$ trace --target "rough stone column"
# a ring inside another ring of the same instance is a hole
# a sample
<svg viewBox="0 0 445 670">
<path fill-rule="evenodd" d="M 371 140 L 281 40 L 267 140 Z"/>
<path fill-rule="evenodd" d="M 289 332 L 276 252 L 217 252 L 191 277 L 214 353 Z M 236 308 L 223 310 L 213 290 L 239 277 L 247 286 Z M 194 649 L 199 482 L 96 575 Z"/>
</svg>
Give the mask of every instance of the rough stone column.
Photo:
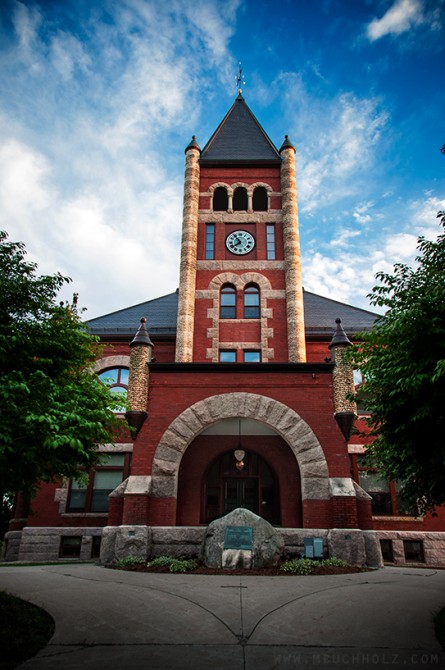
<svg viewBox="0 0 445 670">
<path fill-rule="evenodd" d="M 298 215 L 295 168 L 295 149 L 289 140 L 287 135 L 280 151 L 282 157 L 281 176 L 281 185 L 283 225 L 286 301 L 289 362 L 306 362 L 306 356 L 303 295 L 300 250 Z"/>
<path fill-rule="evenodd" d="M 194 135 L 192 140 L 186 149 L 185 179 L 184 184 L 183 215 L 179 288 L 179 296 L 177 322 L 176 353 L 175 362 L 191 362 L 193 354 L 193 343 L 196 275 L 199 197 L 200 171 L 199 162 L 200 150 Z"/>
<path fill-rule="evenodd" d="M 131 351 L 130 356 L 130 367 L 128 389 L 128 410 L 125 415 L 129 425 L 133 428 L 136 436 L 147 417 L 148 390 L 149 388 L 149 369 L 148 364 L 152 357 L 153 346 L 146 327 L 146 319 L 142 317 L 140 326 L 134 338 L 130 344 Z"/>
<path fill-rule="evenodd" d="M 349 439 L 351 431 L 356 415 L 356 403 L 348 398 L 348 394 L 354 394 L 355 390 L 353 375 L 353 369 L 351 365 L 345 358 L 345 354 L 346 350 L 351 344 L 341 324 L 341 320 L 339 317 L 336 321 L 336 329 L 329 347 L 335 366 L 333 370 L 333 386 L 335 417 L 340 428 L 346 440 Z"/>
</svg>

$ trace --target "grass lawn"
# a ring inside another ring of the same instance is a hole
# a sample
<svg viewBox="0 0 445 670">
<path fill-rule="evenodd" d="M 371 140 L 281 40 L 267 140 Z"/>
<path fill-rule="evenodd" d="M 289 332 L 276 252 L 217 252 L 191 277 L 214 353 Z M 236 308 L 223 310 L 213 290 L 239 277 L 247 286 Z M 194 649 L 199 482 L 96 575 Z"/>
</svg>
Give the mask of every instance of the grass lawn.
<svg viewBox="0 0 445 670">
<path fill-rule="evenodd" d="M 35 655 L 41 648 L 45 646 L 54 633 L 55 624 L 51 616 L 39 607 L 8 594 L 0 590 L 0 620 L 2 624 L 0 628 L 0 670 L 11 670 L 27 659 Z"/>
</svg>

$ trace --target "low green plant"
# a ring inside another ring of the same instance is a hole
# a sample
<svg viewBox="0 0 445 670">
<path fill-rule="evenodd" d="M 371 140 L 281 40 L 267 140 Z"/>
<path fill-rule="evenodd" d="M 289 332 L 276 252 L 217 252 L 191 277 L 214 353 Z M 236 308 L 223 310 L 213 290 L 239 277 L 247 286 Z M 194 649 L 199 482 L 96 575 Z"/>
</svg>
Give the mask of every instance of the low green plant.
<svg viewBox="0 0 445 670">
<path fill-rule="evenodd" d="M 312 559 L 299 558 L 301 559 L 295 559 L 283 562 L 281 565 L 280 569 L 286 572 L 294 574 L 305 575 L 311 575 L 316 564 Z"/>
<path fill-rule="evenodd" d="M 290 560 L 282 563 L 280 569 L 293 574 L 306 575 L 312 574 L 315 568 L 320 566 L 327 567 L 348 567 L 348 564 L 344 560 L 333 557 L 321 560 L 320 561 L 312 559 L 304 558 Z"/>
<path fill-rule="evenodd" d="M 168 567 L 170 572 L 179 573 L 185 573 L 193 570 L 198 567 L 198 562 L 193 559 L 177 558 L 165 556 L 161 556 L 150 561 L 147 564 L 148 567 Z"/>
<path fill-rule="evenodd" d="M 146 559 L 142 557 L 133 556 L 129 556 L 122 559 L 117 560 L 115 564 L 118 567 L 130 567 L 136 565 L 141 565 L 146 563 Z"/>
<path fill-rule="evenodd" d="M 348 567 L 348 563 L 342 559 L 341 559 L 334 557 L 329 557 L 331 558 L 324 559 L 318 564 L 324 566 L 341 567 Z"/>
<path fill-rule="evenodd" d="M 146 564 L 150 567 L 169 567 L 173 559 L 172 557 L 165 556 L 161 556 L 156 558 L 154 558 Z"/>
</svg>

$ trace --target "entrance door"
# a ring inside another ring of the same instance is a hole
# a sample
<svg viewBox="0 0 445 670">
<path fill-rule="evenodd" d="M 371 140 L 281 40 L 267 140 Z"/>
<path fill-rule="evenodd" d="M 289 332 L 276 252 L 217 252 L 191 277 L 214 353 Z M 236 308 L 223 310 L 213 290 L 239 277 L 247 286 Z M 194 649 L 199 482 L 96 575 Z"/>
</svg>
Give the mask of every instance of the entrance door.
<svg viewBox="0 0 445 670">
<path fill-rule="evenodd" d="M 253 452 L 246 451 L 243 459 L 244 463 L 243 469 L 239 471 L 236 466 L 237 462 L 233 451 L 228 451 L 212 462 L 205 475 L 203 483 L 203 494 L 201 512 L 201 523 L 208 523 L 230 512 L 239 507 L 243 507 L 261 516 L 271 523 L 276 525 L 280 524 L 279 490 L 278 483 L 273 472 L 263 458 Z"/>
<path fill-rule="evenodd" d="M 235 478 L 227 478 L 224 480 L 223 511 L 224 515 L 239 507 L 245 508 L 257 514 L 259 506 L 258 493 L 258 478 L 242 478 L 239 477 Z"/>
</svg>

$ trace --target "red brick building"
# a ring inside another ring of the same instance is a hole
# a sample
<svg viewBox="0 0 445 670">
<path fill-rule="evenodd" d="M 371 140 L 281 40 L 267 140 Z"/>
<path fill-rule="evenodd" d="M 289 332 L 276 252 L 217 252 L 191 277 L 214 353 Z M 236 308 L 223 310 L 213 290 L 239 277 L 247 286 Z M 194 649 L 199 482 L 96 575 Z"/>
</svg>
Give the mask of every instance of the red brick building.
<svg viewBox="0 0 445 670">
<path fill-rule="evenodd" d="M 347 395 L 354 387 L 353 372 L 340 361 L 354 334 L 372 327 L 376 314 L 306 292 L 302 288 L 294 148 L 287 136 L 278 151 L 248 108 L 241 94 L 201 152 L 195 138 L 187 145 L 179 291 L 90 321 L 89 328 L 107 344 L 104 357 L 96 363 L 96 372 L 119 393 L 128 394 L 128 422 L 135 430 L 112 445 L 101 445 L 105 463 L 90 474 L 88 486 L 74 481 L 42 486 L 29 513 L 21 511 L 19 503 L 7 537 L 7 558 L 25 560 L 77 556 L 84 558 L 100 556 L 104 562 L 127 555 L 197 555 L 207 523 L 238 507 L 246 507 L 281 529 L 289 556 L 302 553 L 305 537 L 323 537 L 325 552 L 357 562 L 379 565 L 381 547 L 385 559 L 396 563 L 415 562 L 445 565 L 445 514 L 423 518 L 413 516 L 403 503 L 403 492 L 362 465 L 363 441 L 351 431 L 358 411 Z"/>
</svg>

